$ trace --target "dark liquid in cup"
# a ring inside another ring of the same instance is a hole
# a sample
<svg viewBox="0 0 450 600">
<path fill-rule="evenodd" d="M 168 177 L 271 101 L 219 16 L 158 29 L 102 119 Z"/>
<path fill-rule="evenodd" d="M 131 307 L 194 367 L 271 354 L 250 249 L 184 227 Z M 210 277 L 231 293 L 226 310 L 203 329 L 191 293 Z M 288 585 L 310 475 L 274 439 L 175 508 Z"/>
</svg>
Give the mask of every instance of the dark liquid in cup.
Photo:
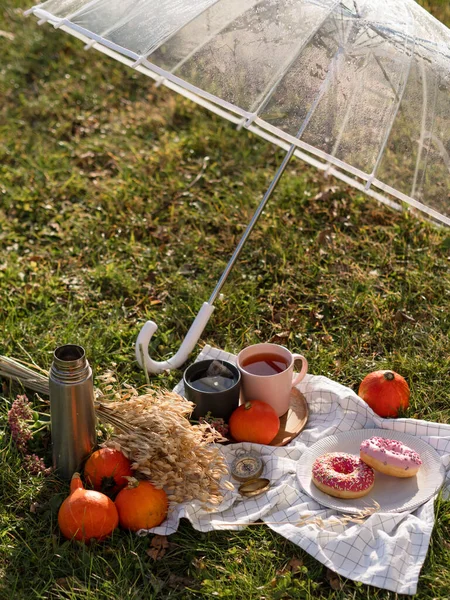
<svg viewBox="0 0 450 600">
<path fill-rule="evenodd" d="M 211 376 L 207 376 L 205 372 L 199 374 L 189 381 L 189 384 L 195 389 L 202 392 L 222 392 L 229 389 L 235 385 L 237 379 L 225 377 L 220 375 Z"/>
<path fill-rule="evenodd" d="M 288 368 L 289 362 L 279 355 L 274 353 L 265 353 L 256 354 L 242 361 L 241 366 L 249 373 L 261 376 L 268 376 L 277 374 L 282 372 Z"/>
</svg>

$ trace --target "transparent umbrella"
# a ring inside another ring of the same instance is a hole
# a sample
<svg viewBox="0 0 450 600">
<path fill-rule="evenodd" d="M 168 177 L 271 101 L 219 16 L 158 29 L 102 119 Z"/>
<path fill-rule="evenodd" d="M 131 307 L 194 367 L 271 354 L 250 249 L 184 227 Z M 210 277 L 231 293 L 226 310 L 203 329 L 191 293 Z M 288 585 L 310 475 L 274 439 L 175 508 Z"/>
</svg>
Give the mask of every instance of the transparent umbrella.
<svg viewBox="0 0 450 600">
<path fill-rule="evenodd" d="M 148 355 L 148 344 L 158 325 L 148 320 L 136 341 L 136 359 L 152 373 L 181 366 L 197 342 L 214 309 L 214 303 L 245 242 L 293 154 L 395 209 L 406 203 L 436 221 L 450 226 L 450 31 L 413 0 L 49 0 L 27 11 L 84 41 L 87 48 L 95 48 L 233 122 L 288 150 L 286 155 L 210 297 L 201 308 L 178 352 L 168 361 L 156 362 Z"/>
</svg>

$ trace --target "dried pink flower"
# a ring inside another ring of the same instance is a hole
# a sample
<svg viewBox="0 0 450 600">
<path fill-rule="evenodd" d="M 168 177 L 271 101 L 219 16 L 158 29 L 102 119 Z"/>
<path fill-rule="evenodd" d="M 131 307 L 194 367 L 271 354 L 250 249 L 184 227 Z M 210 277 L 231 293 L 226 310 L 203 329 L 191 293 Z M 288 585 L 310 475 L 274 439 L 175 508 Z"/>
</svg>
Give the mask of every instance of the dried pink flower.
<svg viewBox="0 0 450 600">
<path fill-rule="evenodd" d="M 51 467 L 47 468 L 42 458 L 38 457 L 36 454 L 24 455 L 24 465 L 27 470 L 33 475 L 37 475 L 42 474 L 45 476 L 49 475 L 52 471 Z"/>
<path fill-rule="evenodd" d="M 23 463 L 26 469 L 33 475 L 37 475 L 40 473 L 47 475 L 51 472 L 52 468 L 46 468 L 43 460 L 36 455 L 29 453 L 28 443 L 32 438 L 32 431 L 29 423 L 33 418 L 33 412 L 27 397 L 24 395 L 18 395 L 14 401 L 8 413 L 8 422 L 11 432 L 12 438 L 18 450 L 24 457 Z"/>
<path fill-rule="evenodd" d="M 210 425 L 210 427 L 214 429 L 224 437 L 227 437 L 229 430 L 228 426 L 222 418 L 217 418 L 212 416 L 209 411 L 204 417 L 199 417 L 199 423 L 206 423 Z"/>
</svg>

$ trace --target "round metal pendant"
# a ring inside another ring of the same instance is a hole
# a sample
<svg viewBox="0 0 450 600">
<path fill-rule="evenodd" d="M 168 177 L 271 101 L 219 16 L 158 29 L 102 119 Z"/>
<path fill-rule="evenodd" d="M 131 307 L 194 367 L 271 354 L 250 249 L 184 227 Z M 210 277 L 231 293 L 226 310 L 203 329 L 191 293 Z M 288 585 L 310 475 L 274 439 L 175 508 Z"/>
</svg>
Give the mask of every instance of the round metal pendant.
<svg viewBox="0 0 450 600">
<path fill-rule="evenodd" d="M 258 478 L 249 480 L 239 486 L 238 490 L 241 495 L 247 497 L 254 497 L 264 493 L 270 488 L 270 480 L 263 478 Z"/>
<path fill-rule="evenodd" d="M 262 459 L 260 457 L 253 454 L 241 452 L 233 462 L 231 466 L 231 474 L 234 479 L 244 482 L 249 480 L 258 478 L 262 474 L 264 466 Z"/>
</svg>

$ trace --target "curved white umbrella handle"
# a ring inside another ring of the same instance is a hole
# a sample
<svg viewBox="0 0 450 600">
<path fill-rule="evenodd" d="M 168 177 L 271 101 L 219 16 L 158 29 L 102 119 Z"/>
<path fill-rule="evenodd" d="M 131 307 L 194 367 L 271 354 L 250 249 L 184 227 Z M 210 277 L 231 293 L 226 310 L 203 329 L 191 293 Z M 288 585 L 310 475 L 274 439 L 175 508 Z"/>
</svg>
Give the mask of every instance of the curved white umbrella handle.
<svg viewBox="0 0 450 600">
<path fill-rule="evenodd" d="M 204 302 L 181 345 L 176 354 L 171 358 L 166 361 L 157 362 L 151 359 L 148 353 L 148 348 L 150 341 L 158 326 L 152 321 L 147 321 L 142 328 L 136 341 L 135 348 L 136 358 L 140 366 L 144 368 L 143 359 L 145 362 L 145 367 L 149 373 L 160 373 L 164 371 L 179 368 L 187 359 L 200 337 L 211 315 L 214 310 L 214 306 L 208 302 Z"/>
</svg>

